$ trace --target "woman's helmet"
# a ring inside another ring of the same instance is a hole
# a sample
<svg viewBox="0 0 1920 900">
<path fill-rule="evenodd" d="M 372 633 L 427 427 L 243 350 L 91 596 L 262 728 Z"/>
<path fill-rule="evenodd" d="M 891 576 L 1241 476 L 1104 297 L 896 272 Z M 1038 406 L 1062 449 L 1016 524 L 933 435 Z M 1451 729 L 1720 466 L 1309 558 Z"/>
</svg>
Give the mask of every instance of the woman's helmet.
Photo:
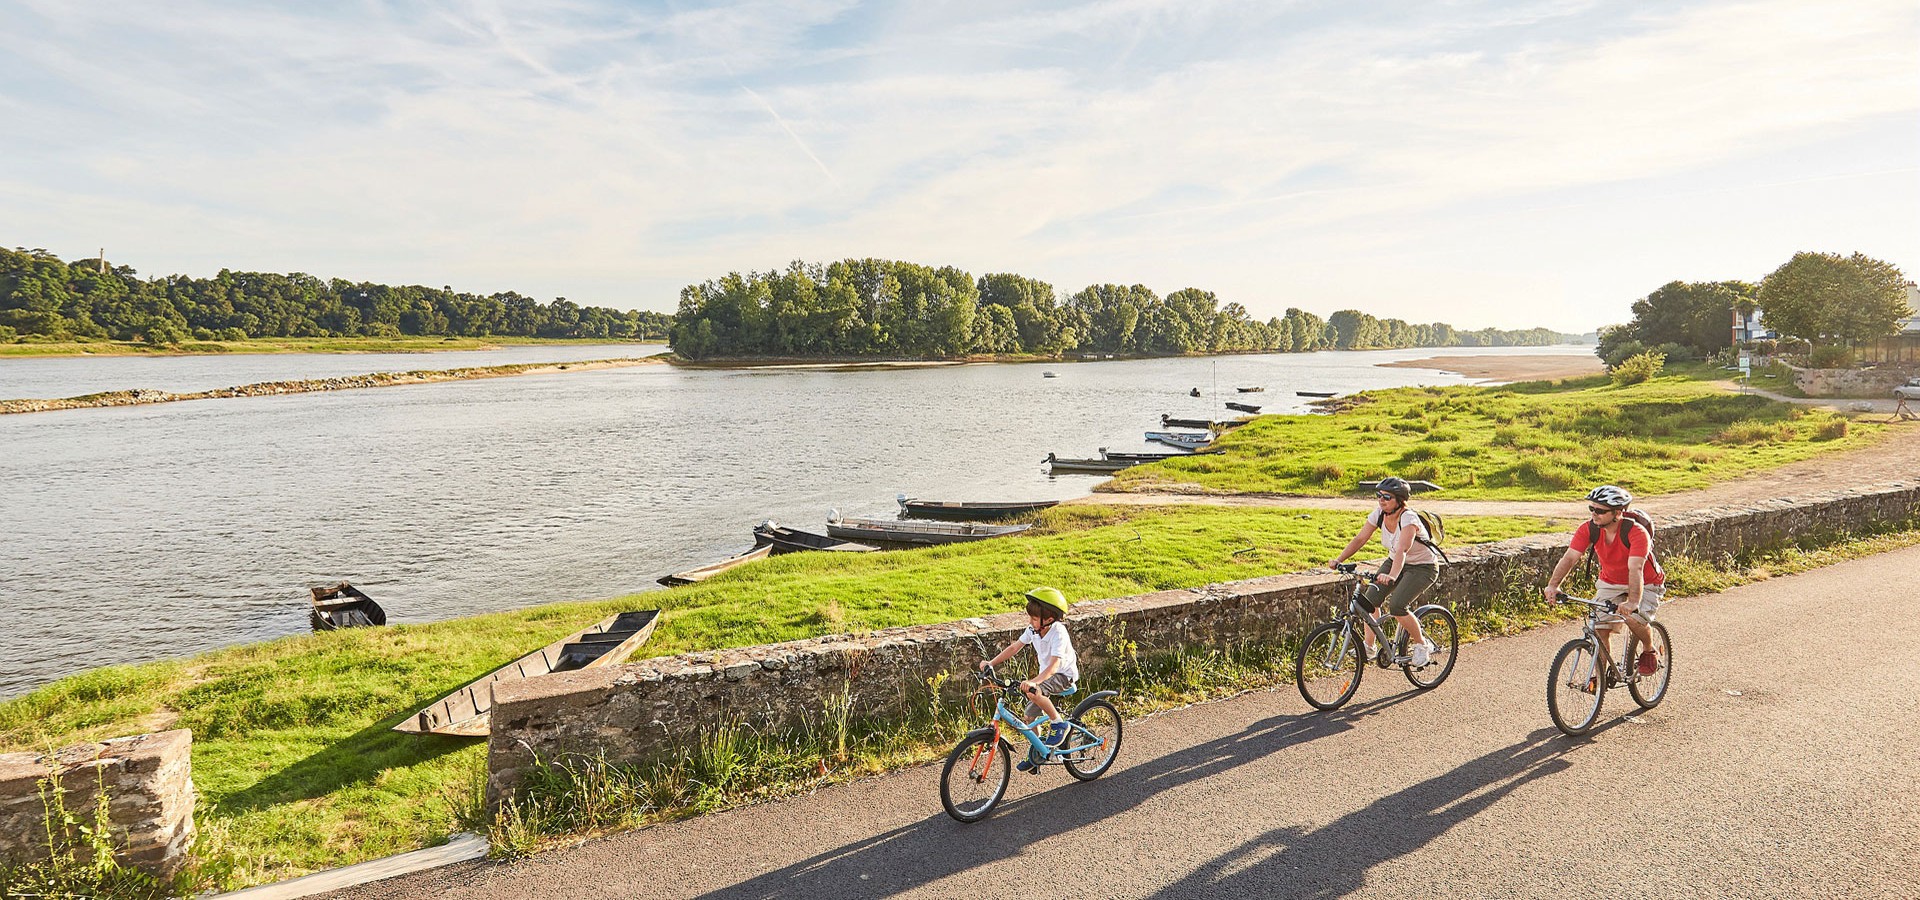
<svg viewBox="0 0 1920 900">
<path fill-rule="evenodd" d="M 1587 501 L 1617 509 L 1624 509 L 1634 501 L 1631 493 L 1624 489 L 1613 485 L 1603 485 L 1593 489 L 1586 497 Z"/>
<path fill-rule="evenodd" d="M 1062 616 L 1067 615 L 1069 603 L 1061 592 L 1051 587 L 1036 587 L 1025 593 L 1026 600 L 1039 603 L 1055 610 Z"/>
<path fill-rule="evenodd" d="M 1404 504 L 1410 498 L 1411 488 L 1407 481 L 1397 476 L 1389 476 L 1379 481 L 1376 487 L 1377 491 L 1391 494 Z"/>
</svg>

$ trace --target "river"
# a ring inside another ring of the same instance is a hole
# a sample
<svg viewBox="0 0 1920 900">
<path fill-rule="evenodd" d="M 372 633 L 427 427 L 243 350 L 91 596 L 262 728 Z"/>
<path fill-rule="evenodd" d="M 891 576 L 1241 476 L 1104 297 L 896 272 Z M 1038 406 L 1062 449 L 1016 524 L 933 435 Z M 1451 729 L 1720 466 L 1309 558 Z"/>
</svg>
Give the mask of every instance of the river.
<svg viewBox="0 0 1920 900">
<path fill-rule="evenodd" d="M 306 586 L 347 578 L 380 601 L 394 623 L 423 622 L 544 603 L 653 589 L 656 576 L 734 554 L 752 545 L 750 526 L 768 517 L 817 530 L 832 506 L 850 515 L 892 515 L 895 494 L 966 500 L 1064 498 L 1085 495 L 1102 476 L 1047 476 L 1044 455 L 1094 456 L 1100 446 L 1138 450 L 1161 414 L 1225 417 L 1224 400 L 1265 404 L 1267 413 L 1307 409 L 1293 393 L 1463 382 L 1440 371 L 1375 366 L 1384 361 L 1485 353 L 1592 353 L 1585 347 L 1493 350 L 1412 350 L 909 368 L 730 370 L 652 366 L 345 391 L 0 416 L 0 597 L 8 623 L 0 649 L 0 698 L 96 665 L 153 660 L 307 631 Z M 135 387 L 181 390 L 381 371 L 372 356 L 301 355 L 0 361 L 0 396 L 20 396 L 16 384 L 51 385 L 41 396 Z M 398 356 L 397 370 L 639 355 L 627 345 Z M 1235 394 L 1233 386 L 1258 384 L 1265 393 Z"/>
</svg>

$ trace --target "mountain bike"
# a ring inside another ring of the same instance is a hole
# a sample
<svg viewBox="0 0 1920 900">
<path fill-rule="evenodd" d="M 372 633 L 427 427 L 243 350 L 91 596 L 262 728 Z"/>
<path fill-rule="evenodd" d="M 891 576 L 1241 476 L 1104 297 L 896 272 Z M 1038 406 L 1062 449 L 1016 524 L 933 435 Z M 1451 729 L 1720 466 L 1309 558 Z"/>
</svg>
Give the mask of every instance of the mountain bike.
<svg viewBox="0 0 1920 900">
<path fill-rule="evenodd" d="M 1058 761 L 1077 780 L 1090 781 L 1105 773 L 1114 763 L 1122 738 L 1122 718 L 1110 699 L 1118 696 L 1116 691 L 1097 691 L 1081 701 L 1061 726 L 1069 731 L 1055 746 L 1049 746 L 1035 729 L 1044 716 L 1029 724 L 1009 707 L 1009 698 L 1025 707 L 1017 682 L 999 678 L 990 665 L 979 675 L 984 691 L 990 686 L 999 692 L 990 724 L 969 732 L 949 753 L 942 771 L 940 793 L 945 812 L 960 822 L 969 823 L 985 818 L 1005 795 L 1013 765 L 1013 747 L 1003 734 L 1003 728 L 1010 729 L 1026 740 L 1030 774 L 1038 774 L 1040 767 Z M 1057 703 L 1076 692 L 1071 690 L 1055 697 Z"/>
<path fill-rule="evenodd" d="M 1615 611 L 1615 604 L 1560 593 L 1560 600 L 1581 603 L 1587 607 L 1584 634 L 1562 646 L 1551 663 L 1547 684 L 1547 708 L 1556 727 L 1568 736 L 1581 736 L 1591 729 L 1598 719 L 1608 688 L 1625 685 L 1636 704 L 1643 710 L 1652 709 L 1663 700 L 1670 684 L 1672 662 L 1670 638 L 1666 627 L 1657 621 L 1648 624 L 1659 664 L 1654 674 L 1640 675 L 1637 664 L 1640 648 L 1638 639 L 1629 630 L 1623 657 L 1619 660 L 1608 659 L 1601 670 L 1601 645 L 1596 631 L 1601 617 Z"/>
<path fill-rule="evenodd" d="M 1438 604 L 1426 604 L 1410 611 L 1433 647 L 1426 665 L 1414 666 L 1407 647 L 1408 639 L 1392 616 L 1376 617 L 1366 610 L 1363 587 L 1377 575 L 1377 570 L 1357 573 L 1357 564 L 1347 563 L 1335 567 L 1340 573 L 1356 575 L 1346 613 L 1309 631 L 1296 656 L 1295 674 L 1298 688 L 1308 704 L 1322 711 L 1337 709 L 1350 700 L 1357 691 L 1367 662 L 1363 632 L 1373 635 L 1377 649 L 1374 663 L 1384 669 L 1398 666 L 1416 689 L 1429 691 L 1447 679 L 1454 665 L 1458 638 L 1457 622 L 1449 610 Z"/>
</svg>

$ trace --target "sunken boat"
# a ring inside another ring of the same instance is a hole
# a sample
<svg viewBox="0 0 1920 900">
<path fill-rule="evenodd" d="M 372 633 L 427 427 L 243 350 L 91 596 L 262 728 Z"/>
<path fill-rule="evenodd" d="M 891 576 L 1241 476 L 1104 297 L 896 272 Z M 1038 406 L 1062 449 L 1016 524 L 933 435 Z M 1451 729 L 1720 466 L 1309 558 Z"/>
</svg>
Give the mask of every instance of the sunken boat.
<svg viewBox="0 0 1920 900">
<path fill-rule="evenodd" d="M 489 734 L 494 684 L 556 673 L 617 665 L 625 661 L 651 636 L 658 621 L 659 609 L 621 612 L 521 657 L 436 700 L 395 725 L 392 730 L 409 733 L 461 736 L 484 736 Z"/>
<path fill-rule="evenodd" d="M 329 631 L 355 627 L 385 626 L 387 619 L 386 614 L 378 603 L 345 580 L 330 587 L 310 587 L 311 597 L 310 623 L 313 631 Z"/>
<path fill-rule="evenodd" d="M 992 501 L 938 501 L 908 497 L 901 493 L 896 498 L 904 516 L 923 518 L 976 520 L 1004 518 L 1010 516 L 1034 513 L 1056 506 L 1061 501 L 1053 500 L 996 502 Z"/>
<path fill-rule="evenodd" d="M 874 546 L 813 533 L 781 525 L 770 519 L 753 528 L 756 543 L 771 546 L 773 555 L 782 555 L 787 553 L 813 551 L 846 552 L 871 552 L 879 549 Z"/>
</svg>

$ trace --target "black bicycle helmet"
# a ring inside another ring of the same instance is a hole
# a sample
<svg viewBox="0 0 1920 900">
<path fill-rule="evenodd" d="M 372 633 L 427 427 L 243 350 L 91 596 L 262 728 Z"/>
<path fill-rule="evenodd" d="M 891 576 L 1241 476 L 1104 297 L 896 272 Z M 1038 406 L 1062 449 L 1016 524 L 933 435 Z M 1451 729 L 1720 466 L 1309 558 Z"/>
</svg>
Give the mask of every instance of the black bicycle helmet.
<svg viewBox="0 0 1920 900">
<path fill-rule="evenodd" d="M 1379 481 L 1376 486 L 1377 491 L 1391 494 L 1402 503 L 1407 502 L 1411 494 L 1411 488 L 1407 481 L 1397 476 L 1389 476 Z"/>
</svg>

